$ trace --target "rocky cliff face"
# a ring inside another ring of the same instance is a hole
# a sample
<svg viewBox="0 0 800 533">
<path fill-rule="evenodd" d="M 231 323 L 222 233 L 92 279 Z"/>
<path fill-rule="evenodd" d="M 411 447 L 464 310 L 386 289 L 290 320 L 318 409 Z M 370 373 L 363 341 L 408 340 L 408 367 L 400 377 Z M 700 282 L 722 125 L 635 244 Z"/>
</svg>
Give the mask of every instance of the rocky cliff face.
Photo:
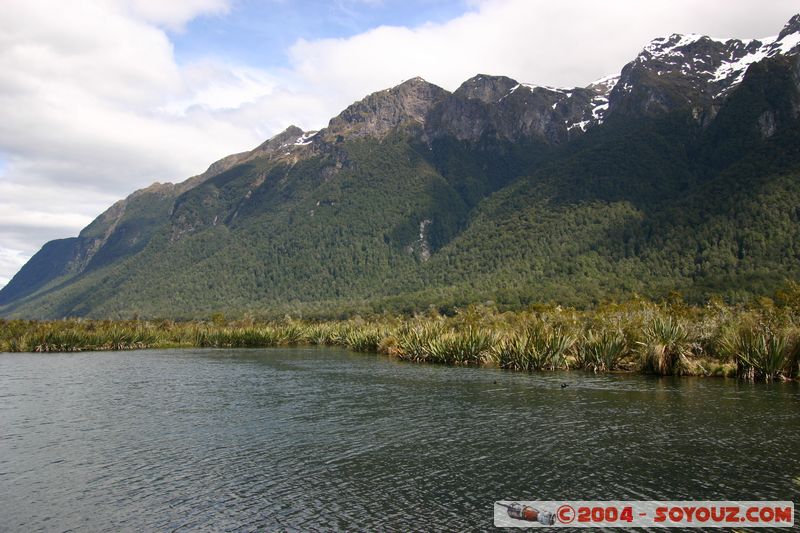
<svg viewBox="0 0 800 533">
<path fill-rule="evenodd" d="M 407 81 L 393 88 L 371 94 L 362 100 L 351 105 L 336 117 L 331 120 L 327 128 L 321 132 L 324 139 L 335 142 L 340 136 L 344 138 L 371 137 L 380 138 L 399 127 L 419 127 L 423 126 L 431 109 L 450 95 L 447 91 L 418 77 Z"/>
<path fill-rule="evenodd" d="M 426 125 L 426 133 L 429 138 L 452 136 L 460 140 L 474 142 L 485 136 L 510 141 L 529 139 L 556 144 L 564 142 L 573 134 L 585 131 L 585 122 L 591 119 L 593 99 L 604 96 L 602 92 L 582 88 L 560 89 L 523 84 L 503 76 L 479 75 L 465 82 L 447 99 L 434 108 Z"/>
<path fill-rule="evenodd" d="M 648 116 L 656 116 L 678 109 L 690 109 L 696 120 L 706 125 L 714 118 L 721 102 L 731 91 L 741 83 L 749 67 L 766 59 L 778 56 L 792 56 L 800 53 L 800 16 L 795 16 L 785 26 L 778 37 L 759 40 L 717 39 L 695 34 L 687 35 L 676 34 L 652 40 L 634 60 L 623 68 L 618 82 L 609 95 L 609 114 L 640 114 Z"/>
</svg>

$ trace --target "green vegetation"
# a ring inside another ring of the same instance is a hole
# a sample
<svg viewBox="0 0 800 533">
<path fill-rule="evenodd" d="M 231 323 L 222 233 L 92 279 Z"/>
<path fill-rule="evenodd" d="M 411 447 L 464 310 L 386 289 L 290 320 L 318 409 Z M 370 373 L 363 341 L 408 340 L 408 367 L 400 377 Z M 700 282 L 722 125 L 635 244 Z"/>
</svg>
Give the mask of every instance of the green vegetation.
<svg viewBox="0 0 800 533">
<path fill-rule="evenodd" d="M 682 107 L 655 116 L 615 113 L 605 123 L 561 144 L 538 138 L 504 139 L 491 133 L 467 143 L 443 131 L 424 142 L 418 130 L 398 128 L 383 138 L 347 138 L 306 153 L 293 162 L 264 155 L 230 168 L 193 187 L 158 188 L 129 197 L 123 213 L 113 207 L 75 239 L 47 244 L 0 293 L 0 317 L 53 319 L 68 317 L 201 319 L 219 311 L 233 317 L 248 313 L 270 321 L 288 314 L 309 319 L 346 319 L 357 315 L 425 313 L 431 304 L 443 313 L 490 300 L 502 310 L 523 311 L 531 305 L 552 302 L 588 310 L 607 300 L 626 301 L 637 295 L 659 300 L 678 290 L 695 306 L 717 297 L 729 304 L 752 304 L 759 295 L 772 293 L 788 280 L 800 280 L 800 117 L 792 64 L 775 57 L 766 66 L 752 69 L 743 83 L 724 100 L 714 121 L 703 125 Z M 672 333 L 652 324 L 642 324 L 635 342 L 647 344 L 646 363 L 659 372 L 682 372 L 684 341 L 657 336 Z M 497 356 L 512 366 L 549 366 L 537 333 L 518 330 Z M 614 352 L 624 361 L 645 348 L 627 338 L 624 347 L 609 347 L 614 329 L 594 331 L 593 349 L 583 353 L 598 370 L 616 364 Z M 448 360 L 455 345 L 468 340 L 447 335 L 436 349 L 437 356 Z M 760 117 L 775 115 L 776 129 L 768 135 L 759 126 Z M 584 338 L 569 331 L 579 347 Z"/>
<path fill-rule="evenodd" d="M 357 318 L 341 321 L 315 322 L 287 318 L 277 321 L 259 322 L 249 317 L 228 322 L 220 313 L 205 321 L 99 321 L 79 319 L 45 322 L 15 320 L 0 321 L 0 352 L 57 352 L 185 347 L 245 348 L 302 345 L 342 346 L 358 352 L 381 353 L 404 361 L 463 366 L 490 366 L 517 371 L 543 371 L 580 368 L 591 372 L 636 371 L 659 375 L 737 376 L 751 381 L 800 378 L 800 287 L 794 285 L 782 293 L 778 304 L 768 298 L 749 308 L 733 307 L 714 301 L 703 307 L 686 305 L 676 294 L 669 302 L 660 304 L 638 299 L 623 304 L 607 303 L 589 312 L 555 306 L 536 306 L 522 312 L 502 312 L 495 306 L 471 305 L 447 317 L 432 309 L 427 314 L 408 317 L 379 316 L 368 320 Z"/>
<path fill-rule="evenodd" d="M 501 338 L 494 349 L 494 359 L 501 368 L 526 371 L 543 370 L 554 370 L 567 367 L 567 355 L 574 344 L 574 338 L 563 333 L 561 329 L 542 322 L 536 322 L 519 332 L 512 332 Z"/>
<path fill-rule="evenodd" d="M 688 367 L 688 356 L 690 352 L 689 336 L 685 328 L 670 316 L 665 317 L 656 317 L 643 331 L 646 342 L 642 343 L 642 368 L 647 372 L 663 376 L 685 373 Z"/>
<path fill-rule="evenodd" d="M 628 352 L 628 349 L 624 335 L 618 331 L 613 332 L 606 330 L 599 333 L 590 330 L 584 336 L 579 345 L 576 355 L 576 362 L 580 367 L 597 372 L 611 371 L 619 367 L 621 362 Z"/>
<path fill-rule="evenodd" d="M 770 381 L 779 377 L 788 369 L 797 372 L 798 353 L 800 346 L 797 341 L 784 333 L 774 333 L 765 328 L 758 328 L 762 331 L 747 329 L 743 329 L 726 340 L 724 347 L 725 351 L 736 358 L 738 366 L 739 374 L 752 380 L 757 378 Z"/>
</svg>

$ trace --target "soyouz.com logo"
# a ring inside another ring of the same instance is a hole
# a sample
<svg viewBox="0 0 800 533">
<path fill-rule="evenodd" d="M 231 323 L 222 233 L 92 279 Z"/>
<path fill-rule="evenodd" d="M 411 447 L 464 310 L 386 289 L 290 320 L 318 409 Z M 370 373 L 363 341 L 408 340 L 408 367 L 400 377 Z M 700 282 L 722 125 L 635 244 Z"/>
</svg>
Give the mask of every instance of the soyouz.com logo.
<svg viewBox="0 0 800 533">
<path fill-rule="evenodd" d="M 700 527 L 794 527 L 794 503 L 790 501 L 509 501 L 496 501 L 494 507 L 494 525 L 500 527 L 645 527 L 679 527 L 683 528 Z"/>
</svg>

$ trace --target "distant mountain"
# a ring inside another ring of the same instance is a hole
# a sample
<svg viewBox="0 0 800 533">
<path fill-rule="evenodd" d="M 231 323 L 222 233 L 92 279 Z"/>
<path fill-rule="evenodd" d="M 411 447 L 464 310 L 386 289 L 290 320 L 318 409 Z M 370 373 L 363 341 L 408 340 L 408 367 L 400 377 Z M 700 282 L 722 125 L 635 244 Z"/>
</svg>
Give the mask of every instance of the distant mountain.
<svg viewBox="0 0 800 533">
<path fill-rule="evenodd" d="M 451 93 L 417 77 L 352 104 L 317 133 L 291 127 L 251 151 L 229 156 L 182 184 L 154 184 L 113 205 L 74 238 L 48 242 L 0 292 L 0 315 L 42 318 L 70 316 L 119 317 L 194 317 L 218 311 L 228 313 L 332 315 L 360 312 L 425 310 L 430 305 L 446 308 L 489 299 L 511 308 L 546 301 L 580 305 L 638 294 L 661 297 L 675 290 L 698 302 L 715 295 L 736 301 L 771 292 L 800 273 L 800 14 L 773 39 L 745 41 L 679 34 L 653 40 L 618 74 L 581 88 L 553 88 L 524 84 L 503 76 L 476 75 Z"/>
</svg>

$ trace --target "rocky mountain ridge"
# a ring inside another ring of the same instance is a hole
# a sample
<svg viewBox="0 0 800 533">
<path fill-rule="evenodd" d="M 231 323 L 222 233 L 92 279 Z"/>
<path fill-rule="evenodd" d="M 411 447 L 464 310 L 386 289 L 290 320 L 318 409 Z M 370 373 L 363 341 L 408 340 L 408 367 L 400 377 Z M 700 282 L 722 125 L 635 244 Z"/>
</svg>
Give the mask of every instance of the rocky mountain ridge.
<svg viewBox="0 0 800 533">
<path fill-rule="evenodd" d="M 563 141 L 603 122 L 605 116 L 635 108 L 645 114 L 669 112 L 676 107 L 688 105 L 699 113 L 703 107 L 711 107 L 741 82 L 749 65 L 777 55 L 792 56 L 800 54 L 800 15 L 795 15 L 776 37 L 747 40 L 713 38 L 697 34 L 674 34 L 654 39 L 617 75 L 610 75 L 595 81 L 585 87 L 559 88 L 522 83 L 506 76 L 479 74 L 465 81 L 452 93 L 417 76 L 392 88 L 376 92 L 353 104 L 332 119 L 325 129 L 308 131 L 292 126 L 267 141 L 251 152 L 230 156 L 214 164 L 203 176 L 207 177 L 233 165 L 261 155 L 289 156 L 301 147 L 335 142 L 339 139 L 369 136 L 380 138 L 401 125 L 423 127 L 428 139 L 451 133 L 461 140 L 475 141 L 488 132 L 510 140 L 533 136 L 552 142 Z M 683 100 L 672 101 L 660 95 L 676 84 L 683 90 Z M 642 98 L 641 91 L 646 91 L 649 96 Z"/>
<path fill-rule="evenodd" d="M 443 134 L 454 134 L 458 139 L 475 141 L 488 131 L 513 141 L 526 136 L 536 136 L 551 142 L 563 141 L 603 122 L 605 115 L 635 111 L 647 114 L 665 113 L 682 106 L 694 108 L 695 116 L 713 109 L 730 90 L 740 84 L 749 65 L 777 55 L 792 56 L 800 53 L 800 15 L 795 15 L 776 37 L 747 40 L 713 38 L 697 34 L 674 34 L 654 39 L 618 74 L 602 78 L 584 87 L 558 88 L 521 83 L 509 77 L 480 74 L 466 81 L 452 93 L 416 77 L 393 88 L 374 93 L 348 107 L 320 132 L 297 132 L 296 145 L 335 140 L 337 136 L 382 136 L 403 123 L 425 125 L 425 133 L 430 139 Z"/>
</svg>

